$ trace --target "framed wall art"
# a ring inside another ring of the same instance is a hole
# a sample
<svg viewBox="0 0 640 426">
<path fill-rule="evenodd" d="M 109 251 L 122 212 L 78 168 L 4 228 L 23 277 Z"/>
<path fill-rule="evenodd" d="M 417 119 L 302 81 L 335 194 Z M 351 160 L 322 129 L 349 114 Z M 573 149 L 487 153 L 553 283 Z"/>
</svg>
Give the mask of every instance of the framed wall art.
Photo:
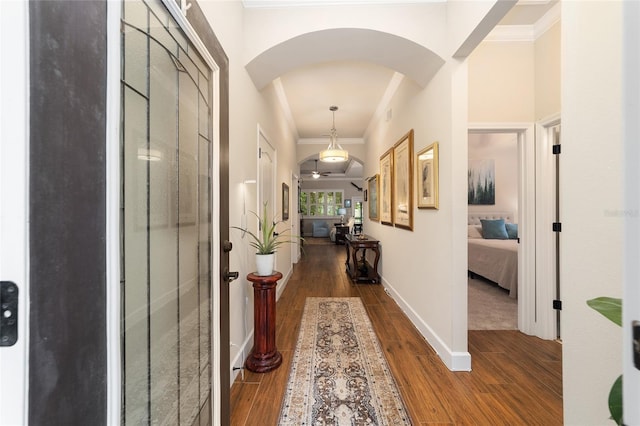
<svg viewBox="0 0 640 426">
<path fill-rule="evenodd" d="M 379 175 L 377 174 L 370 178 L 369 178 L 367 183 L 368 185 L 367 189 L 365 193 L 365 199 L 368 199 L 368 205 L 369 219 L 375 221 L 379 221 L 379 195 L 378 197 L 379 189 Z"/>
<path fill-rule="evenodd" d="M 435 142 L 416 154 L 416 169 L 417 197 L 417 207 L 420 209 L 439 209 L 438 165 L 438 142 Z"/>
<path fill-rule="evenodd" d="M 470 159 L 468 164 L 468 205 L 495 205 L 495 161 L 492 159 Z"/>
<path fill-rule="evenodd" d="M 392 214 L 394 225 L 397 227 L 412 230 L 413 226 L 413 137 L 414 133 L 412 129 L 401 138 L 393 147 L 393 166 L 392 203 L 393 209 Z"/>
<path fill-rule="evenodd" d="M 379 216 L 381 224 L 389 225 L 393 225 L 393 173 L 393 148 L 391 148 L 381 156 L 380 160 L 379 191 Z"/>
<path fill-rule="evenodd" d="M 285 183 L 283 181 L 282 186 L 282 220 L 285 221 L 289 219 L 289 186 Z"/>
</svg>

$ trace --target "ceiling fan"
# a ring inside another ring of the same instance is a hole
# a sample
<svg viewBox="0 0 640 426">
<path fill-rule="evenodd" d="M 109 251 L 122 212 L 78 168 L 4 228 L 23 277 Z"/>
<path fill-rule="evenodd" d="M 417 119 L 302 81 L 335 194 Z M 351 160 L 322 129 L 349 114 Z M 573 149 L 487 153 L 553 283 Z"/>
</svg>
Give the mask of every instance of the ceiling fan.
<svg viewBox="0 0 640 426">
<path fill-rule="evenodd" d="M 322 176 L 327 176 L 332 173 L 328 171 L 326 172 L 318 172 L 317 166 L 318 160 L 315 160 L 315 169 L 312 173 L 311 176 L 315 179 L 317 179 Z"/>
</svg>

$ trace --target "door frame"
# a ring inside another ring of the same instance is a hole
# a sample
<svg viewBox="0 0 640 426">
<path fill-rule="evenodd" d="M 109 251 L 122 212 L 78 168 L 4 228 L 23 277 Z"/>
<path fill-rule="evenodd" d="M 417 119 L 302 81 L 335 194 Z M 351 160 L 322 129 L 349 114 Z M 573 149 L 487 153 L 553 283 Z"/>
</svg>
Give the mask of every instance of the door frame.
<svg viewBox="0 0 640 426">
<path fill-rule="evenodd" d="M 549 197 L 549 193 L 556 194 L 556 158 L 553 153 L 553 138 L 550 134 L 550 130 L 561 123 L 560 114 L 555 114 L 536 122 L 536 263 L 536 270 L 538 310 L 537 315 L 538 319 L 537 336 L 548 340 L 557 339 L 557 314 L 551 305 L 556 297 L 556 270 L 560 265 L 556 265 L 556 233 L 552 231 L 552 223 L 556 222 L 555 213 L 555 197 Z"/>
<path fill-rule="evenodd" d="M 2 198 L 0 205 L 0 233 L 2 240 L 0 251 L 0 279 L 16 283 L 19 292 L 18 313 L 18 340 L 12 347 L 0 347 L 0 415 L 0 424 L 26 424 L 28 415 L 29 328 L 29 228 L 28 224 L 29 210 L 28 164 L 29 160 L 29 89 L 30 81 L 29 62 L 30 58 L 28 12 L 29 4 L 25 2 L 0 2 L 0 51 L 3 57 L 12 59 L 0 62 L 0 136 L 0 191 Z"/>
<path fill-rule="evenodd" d="M 518 227 L 520 241 L 518 255 L 518 329 L 526 334 L 537 335 L 536 316 L 535 224 L 535 150 L 534 127 L 533 123 L 468 123 L 468 133 L 517 133 L 518 141 Z"/>
<path fill-rule="evenodd" d="M 292 235 L 300 235 L 299 205 L 299 176 L 293 172 L 291 174 L 291 180 L 289 184 L 290 190 L 290 206 L 289 211 L 290 227 Z M 291 265 L 298 263 L 300 256 L 300 242 L 296 239 L 291 244 Z"/>
<path fill-rule="evenodd" d="M 121 169 L 120 144 L 111 142 L 120 140 L 121 122 L 120 66 L 121 62 L 120 28 L 122 2 L 107 2 L 107 136 L 106 140 L 107 230 L 106 237 L 107 291 L 107 424 L 118 424 L 121 417 L 121 353 L 120 330 L 121 301 L 120 286 L 120 235 L 121 231 L 120 216 L 120 201 Z M 230 408 L 222 406 L 223 402 L 229 400 L 223 395 L 228 395 L 229 389 L 223 389 L 221 331 L 221 290 L 221 260 L 220 192 L 212 189 L 211 200 L 212 239 L 211 244 L 212 333 L 211 364 L 211 416 L 212 424 L 219 424 Z M 212 145 L 211 174 L 214 184 L 221 171 L 221 131 L 221 69 L 191 24 L 178 4 L 171 0 L 161 0 L 164 5 L 193 44 L 212 71 Z"/>
<path fill-rule="evenodd" d="M 273 151 L 273 163 L 271 177 L 271 188 L 269 188 L 270 200 L 273 201 L 269 207 L 268 212 L 272 217 L 276 217 L 277 209 L 276 179 L 277 175 L 277 150 L 271 142 L 263 128 L 258 123 L 257 128 L 257 150 L 258 156 L 256 157 L 257 163 L 256 171 L 258 169 L 257 178 L 257 211 L 259 215 L 262 215 L 263 203 L 262 196 L 263 190 L 262 186 L 265 182 L 262 182 L 261 157 L 262 139 Z M 277 261 L 277 251 L 276 253 L 276 263 Z"/>
</svg>

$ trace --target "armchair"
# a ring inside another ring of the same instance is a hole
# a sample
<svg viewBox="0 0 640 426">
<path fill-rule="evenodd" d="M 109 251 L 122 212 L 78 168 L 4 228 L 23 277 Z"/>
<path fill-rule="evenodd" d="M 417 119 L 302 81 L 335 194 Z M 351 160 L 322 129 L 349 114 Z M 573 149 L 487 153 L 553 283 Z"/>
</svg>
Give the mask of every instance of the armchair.
<svg viewBox="0 0 640 426">
<path fill-rule="evenodd" d="M 312 224 L 312 236 L 315 237 L 329 237 L 330 230 L 329 226 L 326 222 L 322 221 L 314 221 Z"/>
</svg>

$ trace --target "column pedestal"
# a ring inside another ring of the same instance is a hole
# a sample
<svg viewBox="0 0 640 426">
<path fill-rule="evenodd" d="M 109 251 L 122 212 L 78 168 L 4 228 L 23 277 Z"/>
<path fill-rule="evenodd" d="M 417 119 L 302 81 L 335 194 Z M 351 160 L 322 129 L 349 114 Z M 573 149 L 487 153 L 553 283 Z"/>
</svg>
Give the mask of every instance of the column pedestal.
<svg viewBox="0 0 640 426">
<path fill-rule="evenodd" d="M 275 291 L 277 283 L 283 276 L 280 272 L 274 271 L 274 274 L 269 276 L 259 276 L 252 273 L 248 274 L 247 279 L 253 283 L 254 293 L 254 346 L 245 363 L 246 368 L 253 372 L 264 373 L 278 368 L 282 362 L 282 355 L 277 351 L 275 338 L 276 318 L 276 308 Z"/>
</svg>

